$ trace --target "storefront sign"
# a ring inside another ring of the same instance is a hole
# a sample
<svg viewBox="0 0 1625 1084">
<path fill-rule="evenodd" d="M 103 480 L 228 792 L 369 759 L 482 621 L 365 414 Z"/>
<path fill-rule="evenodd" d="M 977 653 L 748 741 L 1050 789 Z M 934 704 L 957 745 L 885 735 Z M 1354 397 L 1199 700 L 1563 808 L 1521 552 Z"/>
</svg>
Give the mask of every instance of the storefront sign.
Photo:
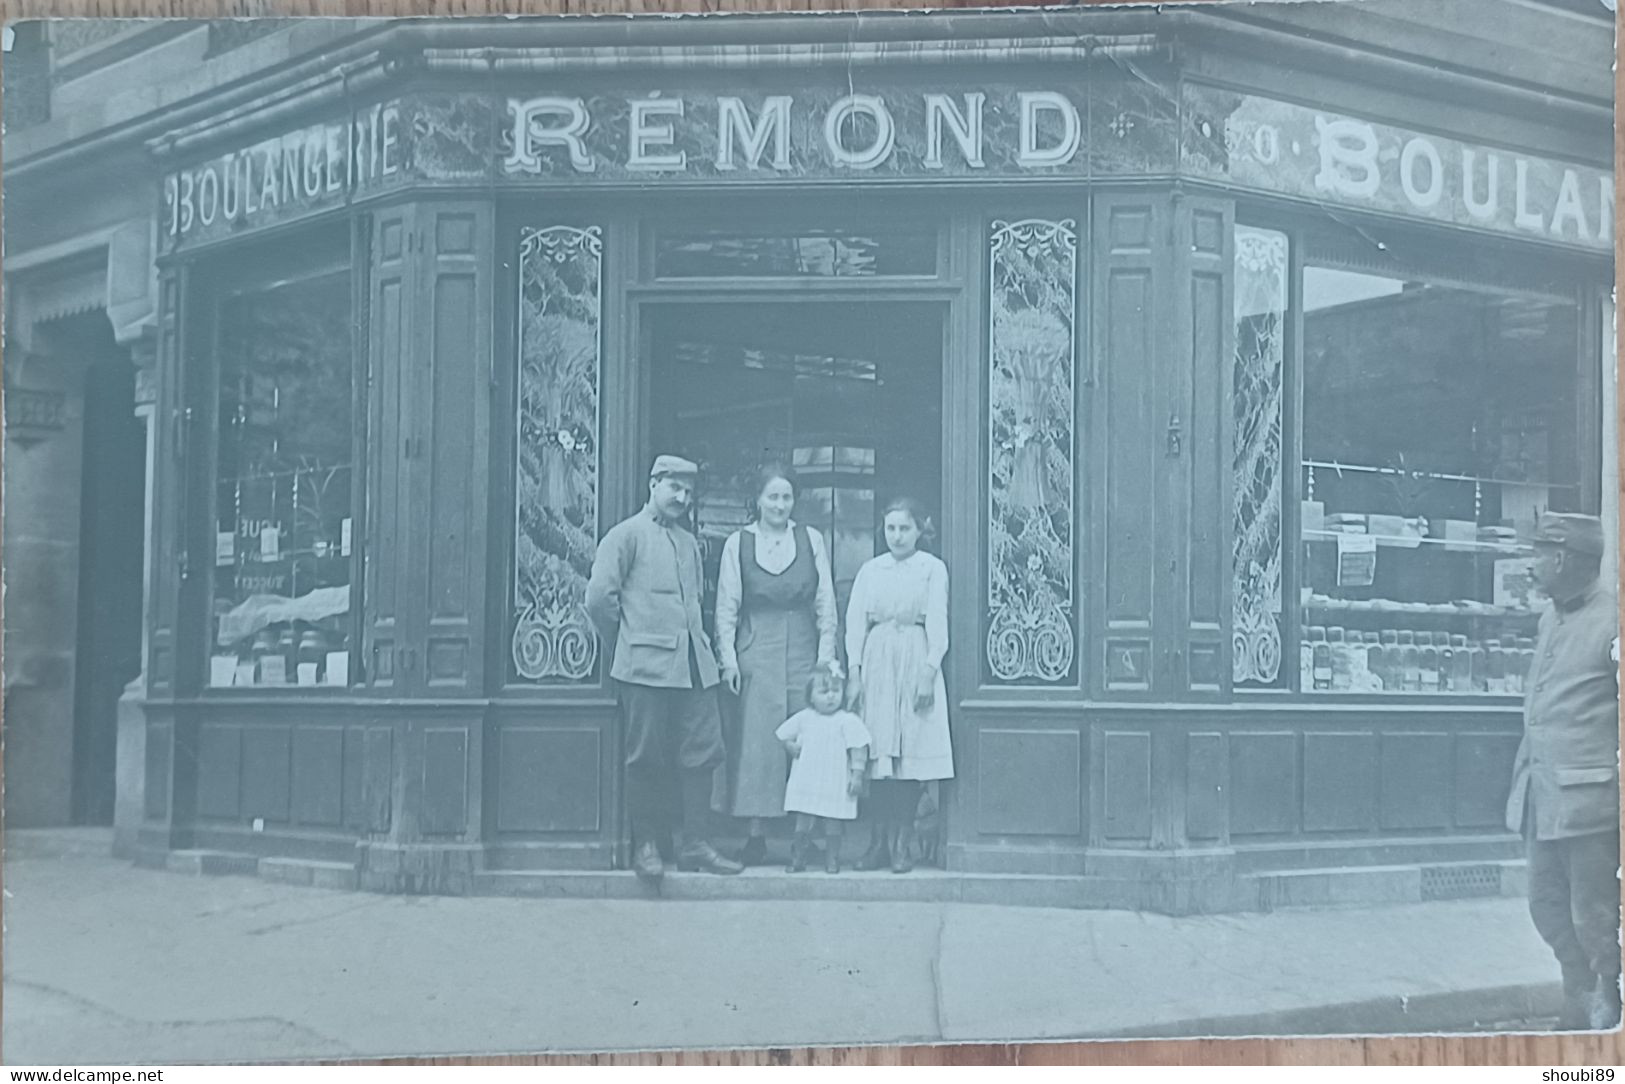
<svg viewBox="0 0 1625 1084">
<path fill-rule="evenodd" d="M 379 105 L 351 120 L 310 126 L 171 174 L 163 182 L 164 213 L 161 222 L 168 243 L 173 244 L 196 233 L 256 227 L 343 202 L 353 193 L 375 187 L 401 171 L 403 151 L 397 105 Z"/>
<path fill-rule="evenodd" d="M 1043 180 L 1182 175 L 1265 192 L 1600 250 L 1612 248 L 1612 173 L 1200 85 L 1186 85 L 1183 102 L 1150 80 L 1097 80 L 1064 85 L 982 83 L 973 91 L 947 84 L 848 83 L 752 93 L 633 88 L 617 93 L 494 96 L 477 92 L 426 92 L 405 97 L 342 121 L 313 125 L 174 173 L 164 179 L 164 234 L 168 247 L 280 222 L 404 184 L 533 186 L 630 185 L 719 186 L 737 184 Z"/>
<path fill-rule="evenodd" d="M 1614 189 L 1611 172 L 1417 132 L 1296 105 L 1188 85 L 1181 170 L 1264 191 L 1603 250 L 1612 250 Z"/>
</svg>

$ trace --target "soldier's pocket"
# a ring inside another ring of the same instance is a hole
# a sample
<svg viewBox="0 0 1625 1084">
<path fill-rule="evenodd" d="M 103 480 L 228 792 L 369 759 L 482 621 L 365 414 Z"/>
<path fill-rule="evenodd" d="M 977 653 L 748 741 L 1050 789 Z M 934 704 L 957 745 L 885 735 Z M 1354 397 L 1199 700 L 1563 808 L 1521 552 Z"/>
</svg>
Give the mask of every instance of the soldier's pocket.
<svg viewBox="0 0 1625 1084">
<path fill-rule="evenodd" d="M 678 648 L 678 636 L 674 634 L 644 633 L 625 632 L 621 638 L 621 648 L 624 652 L 624 673 L 623 680 L 635 683 L 657 681 L 669 677 L 673 670 L 673 658 Z"/>
<path fill-rule="evenodd" d="M 1553 773 L 1561 791 L 1561 819 L 1563 829 L 1569 831 L 1603 831 L 1618 825 L 1618 769 L 1612 765 L 1582 768 L 1559 768 Z"/>
</svg>

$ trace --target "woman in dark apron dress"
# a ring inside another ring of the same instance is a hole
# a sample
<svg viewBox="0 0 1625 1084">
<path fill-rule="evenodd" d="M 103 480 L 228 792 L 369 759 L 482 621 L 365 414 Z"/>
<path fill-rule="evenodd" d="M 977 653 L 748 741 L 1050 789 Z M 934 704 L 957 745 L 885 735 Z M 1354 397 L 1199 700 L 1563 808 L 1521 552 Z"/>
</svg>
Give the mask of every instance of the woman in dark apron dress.
<svg viewBox="0 0 1625 1084">
<path fill-rule="evenodd" d="M 717 592 L 716 629 L 723 681 L 739 698 L 739 739 L 727 813 L 750 821 L 749 839 L 739 859 L 757 865 L 766 860 L 766 821 L 783 816 L 789 761 L 774 731 L 788 718 L 806 706 L 805 689 L 813 668 L 835 658 L 837 613 L 826 543 L 815 529 L 791 521 L 796 495 L 789 469 L 777 464 L 762 469 L 755 485 L 754 522 L 727 538 L 721 559 Z"/>
</svg>

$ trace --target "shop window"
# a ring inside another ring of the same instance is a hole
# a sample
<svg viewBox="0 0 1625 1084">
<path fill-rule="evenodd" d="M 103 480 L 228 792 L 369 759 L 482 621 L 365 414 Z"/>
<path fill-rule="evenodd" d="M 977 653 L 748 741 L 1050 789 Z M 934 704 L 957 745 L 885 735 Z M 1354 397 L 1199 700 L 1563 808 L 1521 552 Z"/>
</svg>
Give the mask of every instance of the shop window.
<svg viewBox="0 0 1625 1084">
<path fill-rule="evenodd" d="M 676 230 L 659 232 L 654 242 L 654 269 L 657 277 L 682 278 L 707 277 L 795 277 L 832 278 L 933 275 L 937 272 L 938 240 L 934 227 L 889 227 L 877 230 L 811 229 L 796 231 Z"/>
<path fill-rule="evenodd" d="M 215 561 L 209 682 L 212 686 L 345 686 L 350 685 L 353 456 L 351 312 L 349 273 L 337 271 L 229 295 L 219 309 L 219 405 Z"/>
<path fill-rule="evenodd" d="M 1074 542 L 1077 474 L 1074 394 L 1076 359 L 1074 317 L 1077 282 L 1077 246 L 1074 220 L 993 221 L 990 237 L 989 446 L 989 548 L 987 598 L 986 664 L 994 681 L 1012 684 L 1060 684 L 1075 680 Z"/>
<path fill-rule="evenodd" d="M 1311 265 L 1303 274 L 1303 459 L 1301 465 L 1300 686 L 1304 691 L 1466 696 L 1520 694 L 1532 660 L 1538 610 L 1530 587 L 1527 530 L 1540 510 L 1574 510 L 1580 497 L 1576 429 L 1578 307 L 1573 303 Z"/>
</svg>

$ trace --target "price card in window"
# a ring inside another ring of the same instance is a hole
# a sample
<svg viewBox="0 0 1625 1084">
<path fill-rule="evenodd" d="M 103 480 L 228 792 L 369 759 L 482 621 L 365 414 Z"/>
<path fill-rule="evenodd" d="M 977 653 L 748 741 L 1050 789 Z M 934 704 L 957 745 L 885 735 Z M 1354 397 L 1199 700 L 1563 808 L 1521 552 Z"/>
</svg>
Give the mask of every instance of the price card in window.
<svg viewBox="0 0 1625 1084">
<path fill-rule="evenodd" d="M 217 531 L 216 552 L 216 567 L 229 567 L 235 563 L 235 544 L 236 536 L 234 531 Z"/>
<path fill-rule="evenodd" d="M 1495 606 L 1516 609 L 1529 609 L 1534 607 L 1533 558 L 1510 558 L 1494 561 L 1494 580 L 1492 601 Z"/>
<path fill-rule="evenodd" d="M 352 538 L 352 517 L 346 517 L 342 520 L 341 531 L 340 552 L 343 557 L 351 556 Z"/>
<path fill-rule="evenodd" d="M 1377 554 L 1377 538 L 1367 534 L 1349 534 L 1339 533 L 1337 537 L 1338 560 L 1337 573 L 1337 585 L 1343 587 L 1368 587 L 1373 584 Z"/>
<path fill-rule="evenodd" d="M 269 562 L 278 560 L 280 555 L 280 529 L 275 526 L 265 526 L 260 533 L 260 560 Z"/>
</svg>

